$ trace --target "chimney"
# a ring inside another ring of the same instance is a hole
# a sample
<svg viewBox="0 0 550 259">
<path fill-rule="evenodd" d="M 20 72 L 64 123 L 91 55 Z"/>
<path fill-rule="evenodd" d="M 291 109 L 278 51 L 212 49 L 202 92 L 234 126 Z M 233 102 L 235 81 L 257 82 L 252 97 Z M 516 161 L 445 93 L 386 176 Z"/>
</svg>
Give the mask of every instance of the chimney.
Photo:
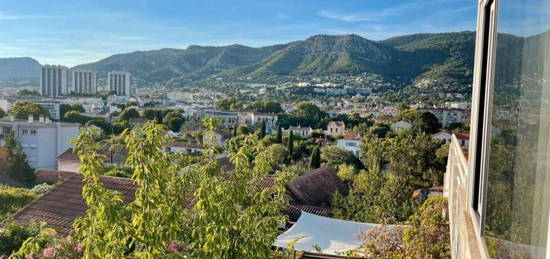
<svg viewBox="0 0 550 259">
<path fill-rule="evenodd" d="M 50 123 L 50 118 L 48 117 L 45 118 L 45 122 L 46 124 Z"/>
<path fill-rule="evenodd" d="M 44 123 L 45 121 L 45 120 L 44 116 L 40 115 L 39 117 L 39 121 L 40 123 Z"/>
<path fill-rule="evenodd" d="M 9 119 L 12 123 L 15 119 L 14 115 L 10 114 L 9 117 Z"/>
<path fill-rule="evenodd" d="M 28 118 L 28 123 L 33 123 L 34 122 L 34 118 L 33 115 L 29 115 Z"/>
</svg>

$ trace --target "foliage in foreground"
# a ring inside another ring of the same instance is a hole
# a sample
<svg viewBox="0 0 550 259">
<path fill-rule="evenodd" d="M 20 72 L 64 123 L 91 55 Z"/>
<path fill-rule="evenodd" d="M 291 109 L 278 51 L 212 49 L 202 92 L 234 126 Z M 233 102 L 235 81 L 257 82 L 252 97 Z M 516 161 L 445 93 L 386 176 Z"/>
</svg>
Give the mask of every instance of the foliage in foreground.
<svg viewBox="0 0 550 259">
<path fill-rule="evenodd" d="M 129 153 L 126 165 L 133 168 L 132 178 L 139 186 L 133 202 L 126 205 L 120 193 L 105 188 L 99 180 L 104 170 L 103 157 L 98 151 L 102 148 L 96 140 L 97 134 L 92 131 L 83 132 L 74 143 L 82 162 L 79 171 L 83 173 L 83 196 L 89 208 L 85 215 L 75 221 L 72 242 L 79 245 L 83 258 L 167 258 L 267 258 L 274 255 L 271 245 L 278 234 L 278 227 L 283 218 L 281 211 L 286 201 L 282 180 L 278 178 L 276 190 L 268 190 L 262 187 L 262 180 L 273 167 L 276 162 L 254 135 L 247 136 L 238 151 L 231 154 L 230 159 L 236 169 L 227 175 L 222 172 L 210 149 L 204 156 L 201 163 L 185 164 L 182 153 L 169 153 L 163 149 L 163 127 L 150 122 L 144 126 L 124 133 L 124 141 Z M 18 252 L 17 256 L 37 255 L 51 251 L 61 256 L 64 250 L 55 248 L 55 244 L 66 244 L 46 234 L 52 230 L 44 230 L 40 235 L 27 241 Z M 252 169 L 248 159 L 251 153 L 256 153 Z M 183 206 L 191 200 L 196 201 L 190 210 Z"/>
</svg>

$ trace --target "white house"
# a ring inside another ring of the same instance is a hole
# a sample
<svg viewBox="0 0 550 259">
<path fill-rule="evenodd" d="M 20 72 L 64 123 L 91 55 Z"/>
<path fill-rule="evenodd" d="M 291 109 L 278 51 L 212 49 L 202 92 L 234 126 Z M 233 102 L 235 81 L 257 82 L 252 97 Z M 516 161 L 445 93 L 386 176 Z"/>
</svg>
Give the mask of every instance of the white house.
<svg viewBox="0 0 550 259">
<path fill-rule="evenodd" d="M 439 132 L 432 135 L 431 134 L 432 139 L 436 139 L 442 141 L 446 143 L 450 143 L 452 138 L 452 133 L 449 132 L 445 130 L 443 130 Z M 455 133 L 461 147 L 465 149 L 469 149 L 469 134 L 463 133 Z"/>
<path fill-rule="evenodd" d="M 239 125 L 254 126 L 258 126 L 261 122 L 265 122 L 267 132 L 270 133 L 276 128 L 278 122 L 278 118 L 277 114 L 271 113 L 266 113 L 255 111 L 238 111 Z"/>
<path fill-rule="evenodd" d="M 292 131 L 293 135 L 298 136 L 305 137 L 312 133 L 313 129 L 310 127 L 293 126 L 286 130 L 286 132 L 288 132 Z"/>
<path fill-rule="evenodd" d="M 327 125 L 327 129 L 325 132 L 326 135 L 334 136 L 335 135 L 343 135 L 345 132 L 345 123 L 342 121 L 329 121 Z"/>
<path fill-rule="evenodd" d="M 404 121 L 402 120 L 391 124 L 390 127 L 393 132 L 397 132 L 403 129 L 407 130 L 411 128 L 412 126 L 412 124 L 406 121 Z"/>
<path fill-rule="evenodd" d="M 57 166 L 57 157 L 73 145 L 68 142 L 79 135 L 79 124 L 75 123 L 53 122 L 40 116 L 39 120 L 34 120 L 33 116 L 29 116 L 28 120 L 16 120 L 12 118 L 0 120 L 0 134 L 5 137 L 13 131 L 15 137 L 21 144 L 23 151 L 26 155 L 30 166 L 36 169 L 50 169 L 55 170 Z M 2 142 L 2 146 L 5 144 Z"/>
<path fill-rule="evenodd" d="M 344 138 L 340 139 L 337 140 L 337 146 L 345 150 L 352 151 L 355 156 L 359 157 L 361 153 L 360 147 L 361 141 L 361 137 L 357 134 L 351 133 L 344 135 Z"/>
</svg>

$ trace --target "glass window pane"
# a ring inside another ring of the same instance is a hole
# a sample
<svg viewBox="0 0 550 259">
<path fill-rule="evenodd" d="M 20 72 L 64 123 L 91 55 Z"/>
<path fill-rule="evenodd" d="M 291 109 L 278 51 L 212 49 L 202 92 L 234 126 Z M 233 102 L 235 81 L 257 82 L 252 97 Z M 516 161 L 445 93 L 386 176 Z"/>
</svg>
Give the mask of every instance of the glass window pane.
<svg viewBox="0 0 550 259">
<path fill-rule="evenodd" d="M 550 28 L 550 1 L 542 0 L 524 0 L 522 1 L 500 1 L 494 91 L 487 191 L 487 205 L 485 221 L 486 241 L 490 251 L 494 252 L 493 256 L 497 258 L 545 258 L 548 229 L 550 194 Z"/>
</svg>

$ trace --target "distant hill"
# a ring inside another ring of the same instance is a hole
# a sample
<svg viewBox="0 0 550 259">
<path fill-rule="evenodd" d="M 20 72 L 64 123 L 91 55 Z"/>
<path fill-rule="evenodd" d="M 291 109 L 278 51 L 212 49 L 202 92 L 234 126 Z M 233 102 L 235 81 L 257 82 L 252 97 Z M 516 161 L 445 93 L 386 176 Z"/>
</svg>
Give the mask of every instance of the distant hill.
<svg viewBox="0 0 550 259">
<path fill-rule="evenodd" d="M 10 79 L 29 78 L 33 78 L 40 77 L 41 66 L 39 62 L 32 58 L 26 57 L 19 57 L 17 58 L 0 58 L 0 79 Z"/>
<path fill-rule="evenodd" d="M 385 79 L 405 85 L 412 85 L 420 88 L 443 87 L 450 89 L 466 89 L 472 80 L 476 32 L 465 31 L 461 32 L 415 34 L 395 37 L 380 41 L 372 41 L 356 35 L 316 35 L 304 40 L 277 45 L 255 48 L 240 45 L 218 46 L 190 46 L 185 49 L 164 49 L 149 51 L 143 51 L 114 55 L 94 63 L 77 66 L 77 67 L 98 70 L 101 76 L 112 70 L 122 70 L 130 72 L 141 82 L 147 84 L 155 82 L 166 83 L 175 87 L 180 87 L 212 76 L 229 78 L 234 77 L 251 77 L 259 81 L 267 76 L 316 75 L 372 73 L 381 75 Z M 518 52 L 518 44 L 523 44 L 523 38 L 501 33 L 499 37 L 500 45 L 496 55 L 502 59 L 509 59 L 509 70 L 518 69 L 519 65 Z M 548 32 L 527 38 L 526 45 L 535 44 L 542 38 L 548 38 Z"/>
</svg>

